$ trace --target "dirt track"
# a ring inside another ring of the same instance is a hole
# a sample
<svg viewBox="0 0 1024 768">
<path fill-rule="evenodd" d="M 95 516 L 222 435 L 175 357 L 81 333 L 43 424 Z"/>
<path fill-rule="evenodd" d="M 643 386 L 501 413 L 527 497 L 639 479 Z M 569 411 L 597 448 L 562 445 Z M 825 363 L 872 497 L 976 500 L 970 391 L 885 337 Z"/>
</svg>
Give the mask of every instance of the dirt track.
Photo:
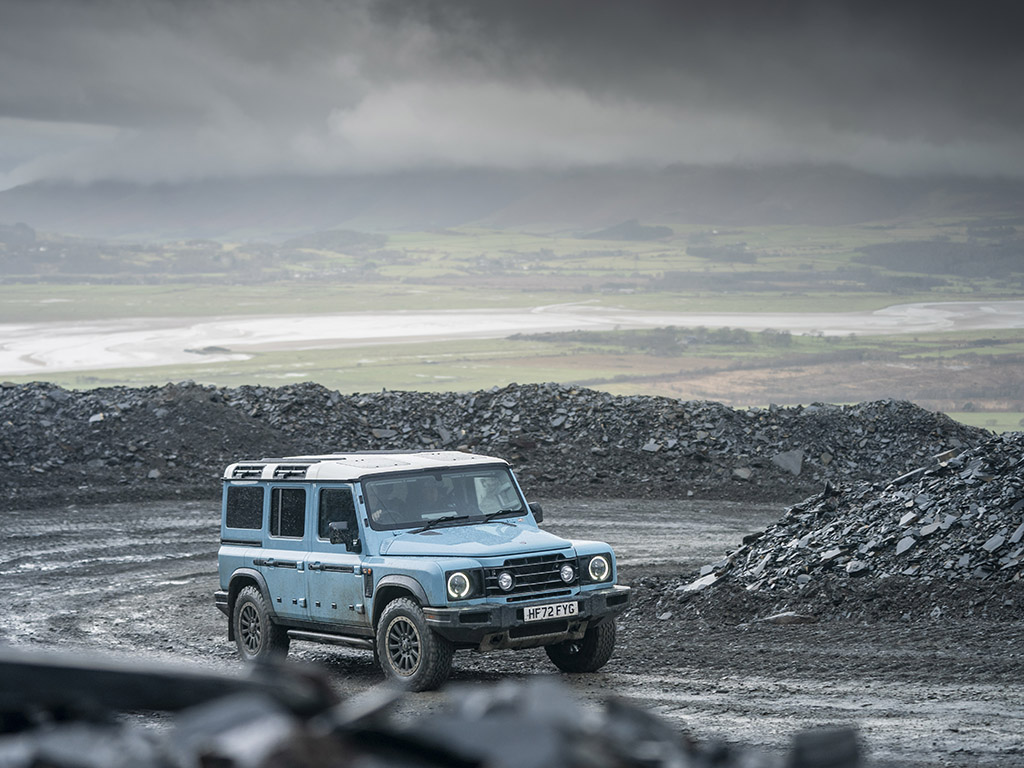
<svg viewBox="0 0 1024 768">
<path fill-rule="evenodd" d="M 952 620 L 930 623 L 833 621 L 782 626 L 750 618 L 740 623 L 710 611 L 673 615 L 657 608 L 656 595 L 671 575 L 690 571 L 778 516 L 777 507 L 690 501 L 588 501 L 546 502 L 547 528 L 560 534 L 609 540 L 621 555 L 621 581 L 635 584 L 639 604 L 621 619 L 617 654 L 600 674 L 564 677 L 579 696 L 590 701 L 621 695 L 647 705 L 700 740 L 716 737 L 777 750 L 799 729 L 826 724 L 858 725 L 872 765 L 1012 766 L 1024 761 L 1024 683 L 1020 676 L 1022 628 L 1020 621 Z M 217 507 L 215 502 L 179 502 L 7 512 L 0 552 L 2 640 L 24 647 L 49 647 L 184 662 L 222 670 L 241 669 L 210 595 L 216 586 Z M 458 655 L 451 685 L 554 672 L 542 651 Z M 341 692 L 363 691 L 384 681 L 367 653 L 296 643 L 291 657 L 323 665 Z M 437 707 L 444 693 L 411 695 L 403 711 L 409 715 Z"/>
</svg>

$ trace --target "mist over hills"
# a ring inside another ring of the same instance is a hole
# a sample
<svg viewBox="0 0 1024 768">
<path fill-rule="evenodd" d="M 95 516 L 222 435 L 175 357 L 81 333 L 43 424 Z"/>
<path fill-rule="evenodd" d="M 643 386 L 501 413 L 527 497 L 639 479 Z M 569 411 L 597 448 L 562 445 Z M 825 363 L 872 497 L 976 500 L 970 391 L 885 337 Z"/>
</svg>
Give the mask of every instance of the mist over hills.
<svg viewBox="0 0 1024 768">
<path fill-rule="evenodd" d="M 92 237 L 168 238 L 280 239 L 315 230 L 346 228 L 368 231 L 424 230 L 468 225 L 565 233 L 589 233 L 633 220 L 652 225 L 854 224 L 902 217 L 981 216 L 1024 211 L 1024 181 L 949 177 L 894 178 L 837 167 L 712 168 L 679 166 L 658 170 L 609 168 L 556 172 L 477 170 L 410 171 L 384 175 L 259 177 L 145 185 L 121 182 L 73 183 L 41 182 L 0 191 L 0 224 L 24 222 L 39 230 Z"/>
</svg>

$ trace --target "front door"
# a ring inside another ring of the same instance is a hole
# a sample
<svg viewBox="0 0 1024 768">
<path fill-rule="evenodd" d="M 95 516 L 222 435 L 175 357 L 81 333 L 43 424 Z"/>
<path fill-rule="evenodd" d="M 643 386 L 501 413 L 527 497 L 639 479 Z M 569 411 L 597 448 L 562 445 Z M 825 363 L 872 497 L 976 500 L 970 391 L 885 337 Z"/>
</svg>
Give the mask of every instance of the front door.
<svg viewBox="0 0 1024 768">
<path fill-rule="evenodd" d="M 359 533 L 352 487 L 348 485 L 317 485 L 316 490 L 316 528 L 311 539 L 311 551 L 307 554 L 309 618 L 315 622 L 336 626 L 369 626 L 370 621 L 365 609 L 361 568 L 362 554 L 347 549 L 345 544 L 330 544 L 329 523 L 345 523 L 352 537 L 358 537 Z"/>
</svg>

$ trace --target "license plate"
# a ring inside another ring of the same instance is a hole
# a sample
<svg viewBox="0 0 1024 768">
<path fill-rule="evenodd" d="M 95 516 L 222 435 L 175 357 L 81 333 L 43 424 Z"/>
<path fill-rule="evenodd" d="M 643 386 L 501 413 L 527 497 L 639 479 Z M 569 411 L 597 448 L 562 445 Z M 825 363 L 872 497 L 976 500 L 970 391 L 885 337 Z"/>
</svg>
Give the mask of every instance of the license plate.
<svg viewBox="0 0 1024 768">
<path fill-rule="evenodd" d="M 579 609 L 577 601 L 525 607 L 524 608 L 524 622 L 530 622 L 555 619 L 566 617 L 577 616 Z"/>
</svg>

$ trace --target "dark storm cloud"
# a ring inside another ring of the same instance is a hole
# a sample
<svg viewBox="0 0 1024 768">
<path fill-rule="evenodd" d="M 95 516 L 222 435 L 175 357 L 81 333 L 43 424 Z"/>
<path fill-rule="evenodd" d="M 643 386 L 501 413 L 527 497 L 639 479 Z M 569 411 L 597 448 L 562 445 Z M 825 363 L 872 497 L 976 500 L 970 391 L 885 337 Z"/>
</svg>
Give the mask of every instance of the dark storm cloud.
<svg viewBox="0 0 1024 768">
<path fill-rule="evenodd" d="M 429 4 L 415 1 L 391 5 L 396 16 L 419 14 L 452 50 L 461 51 L 466 59 L 490 62 L 492 72 L 549 82 L 572 83 L 590 93 L 651 103 L 679 104 L 691 100 L 713 107 L 775 114 L 786 120 L 823 119 L 839 129 L 857 128 L 897 137 L 922 136 L 945 140 L 1000 131 L 1019 133 L 1024 129 L 1024 100 L 1014 97 L 1024 71 L 1024 45 L 1020 42 L 1024 8 L 1020 3 L 866 2 L 730 2 L 698 3 L 672 2 L 618 3 L 520 1 L 513 3 L 448 2 Z"/>
<path fill-rule="evenodd" d="M 875 171 L 1024 174 L 1024 101 L 1016 95 L 1024 70 L 1017 3 L 646 2 L 429 0 L 336 2 L 324 0 L 101 0 L 8 0 L 0 5 L 0 172 L 9 184 L 49 177 L 166 179 L 279 172 L 315 173 L 431 166 L 539 167 L 603 164 L 839 162 Z"/>
</svg>

